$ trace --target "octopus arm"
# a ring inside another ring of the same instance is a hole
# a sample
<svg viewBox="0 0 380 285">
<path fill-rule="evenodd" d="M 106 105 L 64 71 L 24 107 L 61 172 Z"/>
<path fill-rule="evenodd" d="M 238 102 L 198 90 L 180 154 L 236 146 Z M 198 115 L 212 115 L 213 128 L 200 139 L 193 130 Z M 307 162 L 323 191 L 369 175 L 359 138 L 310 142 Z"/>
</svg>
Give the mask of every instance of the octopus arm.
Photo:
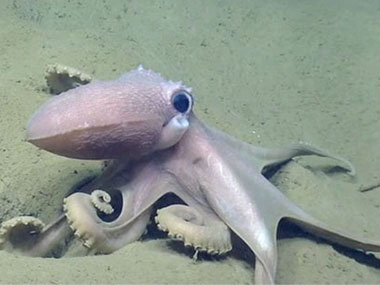
<svg viewBox="0 0 380 285">
<path fill-rule="evenodd" d="M 271 148 L 259 147 L 253 145 L 239 140 L 229 135 L 218 130 L 205 125 L 201 123 L 197 120 L 193 119 L 197 125 L 201 126 L 206 132 L 209 138 L 213 138 L 212 142 L 217 149 L 229 149 L 230 158 L 239 158 L 240 161 L 247 164 L 247 168 L 254 166 L 259 172 L 263 172 L 269 168 L 287 161 L 295 157 L 314 155 L 333 159 L 342 163 L 344 167 L 352 177 L 357 173 L 352 163 L 343 157 L 316 146 L 303 142 L 295 143 L 283 146 Z"/>
<path fill-rule="evenodd" d="M 354 235 L 349 234 L 343 231 L 329 225 L 311 216 L 306 213 L 294 215 L 285 216 L 285 218 L 298 225 L 305 230 L 315 235 L 323 238 L 331 242 L 350 248 L 359 250 L 376 252 L 380 252 L 380 242 L 374 240 L 358 237 Z"/>
<path fill-rule="evenodd" d="M 123 199 L 123 205 L 120 215 L 113 222 L 106 222 L 99 217 L 97 212 L 100 210 L 105 212 L 111 209 L 104 203 L 111 201 L 104 198 L 101 204 L 99 200 L 98 189 L 95 196 L 95 191 L 89 194 L 83 193 L 75 193 L 66 198 L 64 203 L 65 213 L 69 223 L 75 234 L 90 251 L 98 253 L 110 253 L 140 238 L 144 233 L 150 217 L 152 209 L 152 205 L 161 197 L 169 192 L 178 193 L 178 188 L 180 187 L 173 176 L 165 172 L 157 171 L 148 166 L 140 170 L 138 175 L 131 183 L 126 185 L 120 189 Z"/>
<path fill-rule="evenodd" d="M 211 166 L 214 176 L 219 178 L 204 185 L 204 192 L 211 207 L 228 226 L 233 231 L 249 246 L 256 256 L 255 282 L 259 284 L 264 283 L 274 283 L 277 260 L 277 251 L 276 238 L 278 225 L 281 219 L 287 218 L 309 232 L 332 242 L 355 249 L 361 249 L 367 251 L 380 251 L 380 242 L 368 240 L 356 237 L 320 221 L 304 211 L 291 201 L 261 174 L 251 168 L 245 168 L 238 160 L 220 163 L 220 157 Z"/>
<path fill-rule="evenodd" d="M 30 216 L 22 216 L 13 218 L 2 223 L 0 230 L 0 249 L 1 249 L 11 252 L 34 257 L 41 257 L 49 255 L 65 238 L 69 236 L 72 232 L 66 221 L 65 216 L 62 214 L 52 222 L 45 226 L 44 223 L 37 218 Z"/>
<path fill-rule="evenodd" d="M 320 148 L 307 143 L 300 142 L 276 148 L 268 148 L 256 147 L 252 146 L 251 148 L 252 155 L 256 161 L 256 164 L 259 168 L 260 172 L 263 172 L 266 168 L 280 164 L 289 160 L 294 157 L 303 156 L 314 155 L 334 159 L 342 163 L 346 167 L 344 167 L 352 177 L 356 174 L 355 168 L 351 162 L 344 158 L 338 155 L 331 153 L 326 150 Z"/>
</svg>

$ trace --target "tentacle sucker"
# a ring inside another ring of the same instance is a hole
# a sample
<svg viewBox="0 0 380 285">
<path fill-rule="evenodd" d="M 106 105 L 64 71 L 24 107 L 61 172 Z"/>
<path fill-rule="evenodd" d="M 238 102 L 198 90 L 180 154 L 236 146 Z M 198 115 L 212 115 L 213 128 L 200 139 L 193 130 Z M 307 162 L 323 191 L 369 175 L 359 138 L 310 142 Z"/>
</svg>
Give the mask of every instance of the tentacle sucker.
<svg viewBox="0 0 380 285">
<path fill-rule="evenodd" d="M 232 249 L 230 231 L 224 223 L 216 218 L 206 214 L 201 213 L 195 209 L 185 205 L 172 205 L 157 211 L 157 215 L 155 218 L 157 225 L 160 230 L 168 232 L 168 236 L 175 239 L 183 241 L 186 246 L 192 246 L 197 251 L 204 251 L 210 254 L 224 254 Z"/>
<path fill-rule="evenodd" d="M 100 211 L 106 214 L 111 214 L 115 211 L 110 203 L 111 201 L 111 196 L 106 192 L 102 190 L 94 190 L 91 194 L 91 199 L 92 203 L 96 209 L 97 208 Z"/>
</svg>

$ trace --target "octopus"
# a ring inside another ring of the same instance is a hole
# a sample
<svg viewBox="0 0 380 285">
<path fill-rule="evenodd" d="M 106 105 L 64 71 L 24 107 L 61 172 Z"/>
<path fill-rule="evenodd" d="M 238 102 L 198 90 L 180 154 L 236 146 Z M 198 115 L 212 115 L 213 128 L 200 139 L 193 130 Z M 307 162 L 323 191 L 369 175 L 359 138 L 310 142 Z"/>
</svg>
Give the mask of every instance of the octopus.
<svg viewBox="0 0 380 285">
<path fill-rule="evenodd" d="M 191 89 L 180 82 L 174 82 L 166 79 L 158 73 L 140 66 L 115 80 L 97 81 L 75 69 L 57 65 L 48 69 L 47 81 L 52 92 L 60 94 L 49 99 L 31 118 L 27 127 L 27 141 L 44 150 L 69 158 L 107 161 L 105 169 L 98 177 L 64 199 L 62 213 L 48 225 L 33 216 L 16 217 L 2 223 L 0 230 L 0 249 L 32 256 L 46 256 L 66 237 L 73 235 L 92 253 L 109 254 L 139 239 L 144 233 L 152 216 L 159 230 L 166 232 L 170 238 L 182 241 L 187 246 L 193 247 L 196 253 L 203 252 L 213 255 L 227 254 L 233 246 L 230 234 L 235 233 L 255 255 L 255 282 L 273 284 L 275 280 L 277 257 L 276 235 L 279 223 L 284 220 L 296 224 L 304 230 L 327 240 L 353 249 L 373 252 L 380 251 L 380 242 L 354 236 L 321 221 L 296 205 L 268 180 L 264 174 L 297 156 L 314 155 L 337 160 L 350 175 L 355 175 L 355 169 L 348 160 L 307 143 L 297 143 L 275 148 L 258 147 L 241 141 L 209 126 L 197 118 L 193 110 L 194 100 Z M 156 202 L 165 195 L 174 195 L 183 203 L 173 203 L 159 209 L 155 208 Z"/>
</svg>

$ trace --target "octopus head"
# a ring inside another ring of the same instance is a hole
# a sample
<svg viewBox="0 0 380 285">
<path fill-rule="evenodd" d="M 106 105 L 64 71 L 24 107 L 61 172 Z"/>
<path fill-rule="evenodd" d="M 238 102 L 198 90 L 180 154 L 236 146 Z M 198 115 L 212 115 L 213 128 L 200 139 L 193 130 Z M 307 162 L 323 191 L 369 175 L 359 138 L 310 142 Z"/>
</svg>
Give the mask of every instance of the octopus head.
<svg viewBox="0 0 380 285">
<path fill-rule="evenodd" d="M 99 81 L 75 88 L 54 97 L 41 106 L 29 121 L 27 129 L 27 140 L 38 147 L 56 154 L 72 158 L 87 159 L 103 159 L 136 158 L 149 154 L 155 151 L 168 148 L 176 144 L 183 136 L 189 125 L 188 117 L 192 111 L 193 101 L 190 89 L 178 82 L 174 82 L 165 79 L 159 74 L 139 66 L 138 68 L 123 75 L 118 79 L 110 81 Z"/>
</svg>

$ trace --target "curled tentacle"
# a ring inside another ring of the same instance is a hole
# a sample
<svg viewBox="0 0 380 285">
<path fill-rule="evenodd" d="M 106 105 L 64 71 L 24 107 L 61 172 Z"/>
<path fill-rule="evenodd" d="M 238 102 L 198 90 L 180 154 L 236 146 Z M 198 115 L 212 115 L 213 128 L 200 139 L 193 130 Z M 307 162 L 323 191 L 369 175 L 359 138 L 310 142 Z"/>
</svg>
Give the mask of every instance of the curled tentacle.
<svg viewBox="0 0 380 285">
<path fill-rule="evenodd" d="M 59 94 L 70 89 L 76 88 L 78 86 L 87 84 L 92 81 L 92 77 L 89 75 L 78 70 L 74 68 L 58 64 L 49 65 L 46 71 L 45 79 L 50 90 L 51 94 Z"/>
<path fill-rule="evenodd" d="M 96 253 L 110 253 L 122 247 L 127 244 L 136 240 L 143 234 L 149 221 L 150 213 L 150 208 L 134 216 L 131 209 L 122 209 L 120 215 L 113 221 L 107 222 L 98 215 L 97 210 L 103 213 L 112 209 L 111 202 L 111 197 L 104 191 L 100 190 L 96 190 L 89 195 L 85 193 L 75 193 L 64 199 L 64 211 L 67 218 L 68 222 L 76 237 L 82 241 L 84 246 Z"/>
<path fill-rule="evenodd" d="M 221 221 L 206 214 L 202 214 L 195 209 L 184 205 L 174 205 L 163 208 L 157 211 L 157 215 L 155 218 L 157 225 L 160 230 L 168 232 L 168 236 L 183 241 L 186 246 L 192 246 L 198 251 L 204 251 L 210 254 L 224 254 L 232 249 L 230 232 L 226 225 Z"/>
<path fill-rule="evenodd" d="M 34 217 L 28 216 L 24 216 L 16 217 L 2 223 L 0 230 L 0 249 L 15 253 L 19 253 L 23 255 L 39 257 L 48 255 L 59 243 L 72 233 L 68 225 L 64 216 L 62 214 L 50 224 L 46 226 L 42 221 Z"/>
<path fill-rule="evenodd" d="M 34 217 L 28 216 L 21 216 L 13 218 L 2 223 L 0 230 L 0 248 L 7 251 L 24 251 L 34 243 L 37 236 L 41 232 L 45 225 L 42 221 Z"/>
<path fill-rule="evenodd" d="M 97 208 L 100 211 L 106 214 L 111 214 L 115 211 L 110 203 L 111 201 L 111 196 L 106 192 L 102 190 L 94 190 L 91 194 L 91 199 L 92 203 L 96 209 Z"/>
</svg>

